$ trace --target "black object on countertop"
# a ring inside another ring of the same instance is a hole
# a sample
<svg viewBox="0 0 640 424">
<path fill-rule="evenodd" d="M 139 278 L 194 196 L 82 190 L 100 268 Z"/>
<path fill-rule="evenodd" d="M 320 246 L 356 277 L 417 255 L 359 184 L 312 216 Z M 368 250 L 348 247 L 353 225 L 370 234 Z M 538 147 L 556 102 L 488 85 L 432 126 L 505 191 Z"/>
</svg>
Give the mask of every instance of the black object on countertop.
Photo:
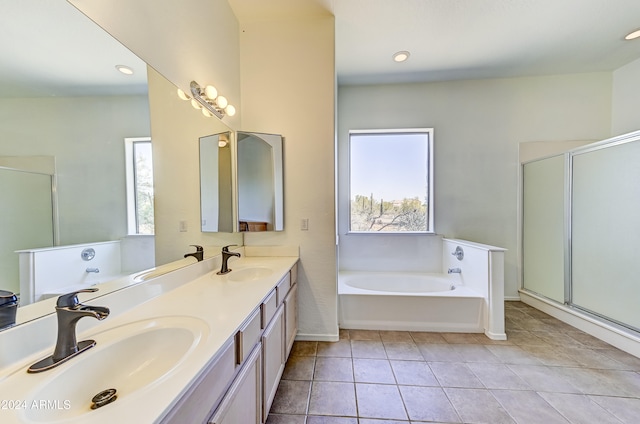
<svg viewBox="0 0 640 424">
<path fill-rule="evenodd" d="M 16 295 L 10 291 L 0 290 L 0 329 L 11 326 L 15 324 L 17 308 L 18 306 L 18 299 Z"/>
</svg>

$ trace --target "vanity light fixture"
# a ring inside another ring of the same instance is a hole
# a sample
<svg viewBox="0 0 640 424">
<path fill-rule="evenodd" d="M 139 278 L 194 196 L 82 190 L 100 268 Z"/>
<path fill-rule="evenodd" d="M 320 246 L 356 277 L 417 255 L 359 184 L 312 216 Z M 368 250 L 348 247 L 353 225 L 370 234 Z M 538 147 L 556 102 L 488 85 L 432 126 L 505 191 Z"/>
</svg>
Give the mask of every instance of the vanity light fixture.
<svg viewBox="0 0 640 424">
<path fill-rule="evenodd" d="M 128 75 L 133 75 L 134 71 L 132 68 L 125 65 L 116 65 L 115 68 L 120 72 L 123 74 Z"/>
<path fill-rule="evenodd" d="M 632 40 L 637 38 L 640 37 L 640 29 L 638 29 L 628 34 L 623 38 L 626 40 Z"/>
<path fill-rule="evenodd" d="M 194 98 L 195 99 L 191 99 L 190 103 L 194 109 L 199 110 L 203 108 L 203 107 L 200 102 L 199 102 Z"/>
<path fill-rule="evenodd" d="M 218 144 L 219 148 L 223 148 L 227 146 L 228 145 L 228 141 L 227 137 L 223 134 L 220 134 Z"/>
<path fill-rule="evenodd" d="M 398 51 L 400 52 L 396 52 L 393 56 L 393 60 L 396 62 L 403 62 L 405 61 L 409 58 L 410 54 L 408 51 Z"/>
<path fill-rule="evenodd" d="M 177 91 L 178 97 L 183 100 L 190 100 L 190 97 L 182 90 L 178 88 Z"/>
<path fill-rule="evenodd" d="M 226 115 L 231 116 L 235 115 L 236 111 L 235 107 L 229 104 L 227 99 L 223 96 L 218 94 L 217 90 L 213 85 L 208 85 L 203 89 L 197 82 L 192 81 L 190 85 L 190 90 L 193 97 L 189 97 L 185 92 L 178 88 L 178 96 L 183 100 L 190 100 L 193 107 L 197 109 L 201 109 L 204 116 L 209 117 L 215 116 L 221 119 Z"/>
</svg>

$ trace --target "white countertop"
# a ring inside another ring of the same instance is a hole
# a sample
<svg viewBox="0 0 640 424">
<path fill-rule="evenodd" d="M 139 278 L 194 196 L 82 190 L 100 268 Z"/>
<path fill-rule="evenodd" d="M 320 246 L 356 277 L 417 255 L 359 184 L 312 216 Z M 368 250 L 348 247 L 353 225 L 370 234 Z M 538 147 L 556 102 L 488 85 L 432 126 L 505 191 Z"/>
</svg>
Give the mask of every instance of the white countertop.
<svg viewBox="0 0 640 424">
<path fill-rule="evenodd" d="M 85 331 L 78 325 L 78 340 L 95 339 L 98 345 L 52 370 L 36 374 L 27 374 L 25 369 L 33 363 L 51 354 L 55 343 L 55 331 L 41 336 L 51 338 L 51 346 L 45 350 L 29 354 L 0 374 L 0 401 L 5 403 L 0 405 L 0 420 L 3 424 L 14 423 L 37 422 L 29 419 L 33 415 L 33 394 L 71 367 L 84 356 L 99 352 L 104 331 L 134 322 L 166 316 L 190 317 L 201 320 L 204 324 L 200 341 L 183 361 L 157 384 L 130 394 L 124 393 L 112 404 L 75 418 L 66 417 L 64 399 L 58 399 L 59 404 L 50 403 L 47 407 L 60 409 L 56 413 L 61 418 L 70 418 L 52 422 L 86 423 L 89 418 L 91 423 L 109 423 L 128 422 L 151 423 L 162 417 L 176 402 L 220 349 L 236 332 L 242 323 L 270 292 L 278 282 L 298 261 L 297 256 L 269 257 L 243 257 L 239 259 L 231 258 L 229 265 L 234 271 L 224 276 L 216 275 L 214 270 L 182 284 L 175 283 L 183 276 L 189 276 L 189 267 L 140 283 L 147 290 L 161 292 L 149 300 L 133 307 L 116 305 L 115 296 L 108 295 L 89 303 L 109 307 L 112 312 L 105 320 Z M 236 282 L 229 280 L 237 271 L 253 267 L 267 267 L 273 271 L 269 276 L 251 281 Z M 96 393 L 87 393 L 87 409 L 91 398 Z M 134 287 L 118 292 L 120 298 Z M 107 389 L 110 382 L 106 381 L 100 384 Z M 91 318 L 83 318 L 79 324 L 85 321 L 96 321 Z M 73 410 L 78 405 L 70 405 Z M 50 402 L 56 399 L 43 399 Z"/>
</svg>

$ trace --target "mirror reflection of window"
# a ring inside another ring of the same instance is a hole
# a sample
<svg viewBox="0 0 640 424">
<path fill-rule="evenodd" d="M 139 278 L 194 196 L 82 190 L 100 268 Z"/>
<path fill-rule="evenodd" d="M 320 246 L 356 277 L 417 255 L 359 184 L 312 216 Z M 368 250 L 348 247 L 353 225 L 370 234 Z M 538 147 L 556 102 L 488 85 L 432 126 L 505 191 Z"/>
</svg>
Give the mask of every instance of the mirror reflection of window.
<svg viewBox="0 0 640 424">
<path fill-rule="evenodd" d="M 127 210 L 129 234 L 148 235 L 154 235 L 154 203 L 152 146 L 150 138 L 129 138 L 125 140 L 127 181 Z"/>
</svg>

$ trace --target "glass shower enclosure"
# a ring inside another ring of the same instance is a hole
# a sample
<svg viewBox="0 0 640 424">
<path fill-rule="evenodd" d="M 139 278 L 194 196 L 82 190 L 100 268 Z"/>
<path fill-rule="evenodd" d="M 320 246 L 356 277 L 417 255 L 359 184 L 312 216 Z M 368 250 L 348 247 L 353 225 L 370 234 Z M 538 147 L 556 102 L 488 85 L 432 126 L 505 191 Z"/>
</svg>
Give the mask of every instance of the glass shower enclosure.
<svg viewBox="0 0 640 424">
<path fill-rule="evenodd" d="M 574 149 L 563 154 L 527 162 L 522 165 L 523 185 L 522 273 L 523 289 L 565 305 L 590 316 L 636 332 L 640 332 L 640 253 L 636 250 L 640 244 L 640 131 Z"/>
<path fill-rule="evenodd" d="M 2 231 L 0 238 L 0 289 L 18 293 L 20 288 L 19 281 L 19 259 L 15 251 L 28 248 L 53 246 L 56 242 L 55 207 L 55 178 L 54 165 L 47 162 L 53 162 L 53 158 L 33 157 L 0 157 L 0 227 Z"/>
</svg>

